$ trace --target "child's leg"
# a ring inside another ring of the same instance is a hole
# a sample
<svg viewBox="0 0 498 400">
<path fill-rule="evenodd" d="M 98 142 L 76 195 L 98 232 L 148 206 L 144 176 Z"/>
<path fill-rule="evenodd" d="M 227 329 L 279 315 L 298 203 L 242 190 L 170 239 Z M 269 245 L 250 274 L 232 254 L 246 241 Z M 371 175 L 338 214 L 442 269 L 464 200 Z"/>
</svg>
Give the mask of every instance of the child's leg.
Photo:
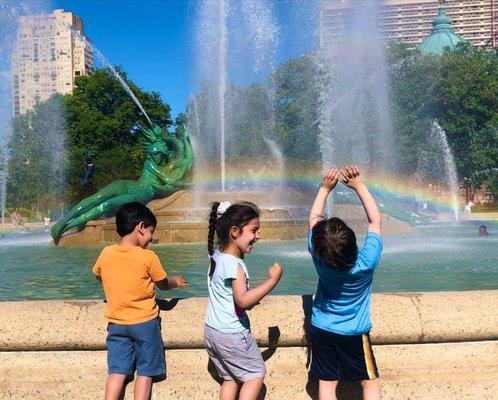
<svg viewBox="0 0 498 400">
<path fill-rule="evenodd" d="M 152 378 L 147 376 L 141 376 L 137 375 L 137 376 L 134 388 L 134 399 L 137 400 L 149 400 L 151 392 L 152 384 Z"/>
<path fill-rule="evenodd" d="M 257 378 L 251 379 L 243 383 L 239 396 L 239 400 L 256 400 L 261 390 L 264 378 L 265 377 L 260 377 L 262 378 Z"/>
<path fill-rule="evenodd" d="M 376 378 L 376 379 L 369 380 L 365 380 L 361 381 L 361 382 L 363 389 L 363 400 L 379 400 L 381 399 L 381 395 L 380 378 Z"/>
<path fill-rule="evenodd" d="M 319 385 L 318 396 L 319 400 L 336 400 L 336 390 L 338 382 L 339 381 L 331 381 L 319 380 Z"/>
<path fill-rule="evenodd" d="M 237 395 L 238 385 L 236 381 L 234 380 L 224 380 L 221 386 L 220 391 L 220 395 L 219 399 L 222 400 L 235 400 Z"/>
<path fill-rule="evenodd" d="M 105 400 L 115 400 L 119 399 L 123 388 L 126 377 L 126 375 L 114 373 L 109 374 L 106 382 L 105 395 Z"/>
</svg>

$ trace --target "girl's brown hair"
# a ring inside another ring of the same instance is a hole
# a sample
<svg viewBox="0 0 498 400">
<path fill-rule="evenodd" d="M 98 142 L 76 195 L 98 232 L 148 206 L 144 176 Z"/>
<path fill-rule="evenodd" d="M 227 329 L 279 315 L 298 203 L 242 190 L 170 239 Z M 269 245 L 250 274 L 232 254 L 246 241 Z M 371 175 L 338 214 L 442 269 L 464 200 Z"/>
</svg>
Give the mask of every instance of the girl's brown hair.
<svg viewBox="0 0 498 400">
<path fill-rule="evenodd" d="M 224 213 L 218 217 L 217 212 L 220 202 L 213 202 L 211 208 L 209 219 L 208 241 L 207 246 L 210 257 L 214 254 L 214 238 L 216 233 L 217 239 L 217 243 L 220 248 L 226 247 L 229 243 L 229 232 L 232 227 L 237 227 L 241 229 L 250 222 L 249 221 L 260 216 L 260 210 L 256 205 L 250 202 L 241 202 L 230 205 Z M 212 276 L 216 268 L 216 264 L 212 256 L 209 258 L 211 263 L 210 267 L 209 276 Z"/>
</svg>

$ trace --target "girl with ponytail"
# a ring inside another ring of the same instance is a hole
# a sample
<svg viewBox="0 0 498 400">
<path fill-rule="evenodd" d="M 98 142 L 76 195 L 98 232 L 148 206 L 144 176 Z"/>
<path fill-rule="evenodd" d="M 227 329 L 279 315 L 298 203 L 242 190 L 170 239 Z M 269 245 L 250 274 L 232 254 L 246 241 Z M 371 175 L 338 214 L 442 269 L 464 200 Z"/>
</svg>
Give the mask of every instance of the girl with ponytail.
<svg viewBox="0 0 498 400">
<path fill-rule="evenodd" d="M 242 202 L 231 205 L 227 202 L 214 202 L 212 206 L 209 219 L 208 248 L 210 264 L 207 278 L 209 297 L 208 309 L 205 321 L 205 346 L 210 357 L 223 381 L 220 391 L 220 400 L 235 400 L 239 384 L 241 384 L 239 399 L 252 400 L 257 398 L 262 386 L 266 370 L 261 354 L 249 328 L 249 321 L 246 311 L 252 308 L 276 286 L 282 276 L 282 267 L 277 263 L 269 267 L 267 281 L 250 290 L 248 284 L 249 275 L 244 262 L 244 255 L 250 252 L 260 236 L 259 208 L 251 202 Z M 217 249 L 214 243 L 215 235 L 217 239 Z"/>
</svg>

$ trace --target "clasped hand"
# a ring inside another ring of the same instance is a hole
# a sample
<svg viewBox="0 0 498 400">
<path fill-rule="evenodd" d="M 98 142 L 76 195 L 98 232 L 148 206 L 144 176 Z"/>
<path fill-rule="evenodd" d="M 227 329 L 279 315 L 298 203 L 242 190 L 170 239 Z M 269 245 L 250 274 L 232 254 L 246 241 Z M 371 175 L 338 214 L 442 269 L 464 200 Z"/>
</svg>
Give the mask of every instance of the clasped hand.
<svg viewBox="0 0 498 400">
<path fill-rule="evenodd" d="M 338 182 L 340 177 L 341 182 L 350 188 L 355 189 L 362 184 L 362 180 L 360 176 L 360 169 L 356 166 L 352 165 L 341 169 L 335 168 L 327 170 L 324 174 L 322 180 L 322 187 L 330 191 L 334 189 Z"/>
</svg>

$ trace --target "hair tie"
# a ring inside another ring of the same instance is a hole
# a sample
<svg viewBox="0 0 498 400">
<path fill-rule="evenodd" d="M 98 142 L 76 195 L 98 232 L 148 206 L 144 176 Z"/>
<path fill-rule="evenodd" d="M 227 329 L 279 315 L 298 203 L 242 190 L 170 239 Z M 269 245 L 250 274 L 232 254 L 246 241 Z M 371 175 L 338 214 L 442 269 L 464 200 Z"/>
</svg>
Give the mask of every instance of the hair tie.
<svg viewBox="0 0 498 400">
<path fill-rule="evenodd" d="M 217 219 L 219 219 L 227 210 L 231 205 L 232 204 L 228 201 L 223 201 L 225 202 L 221 202 L 217 208 Z"/>
</svg>

